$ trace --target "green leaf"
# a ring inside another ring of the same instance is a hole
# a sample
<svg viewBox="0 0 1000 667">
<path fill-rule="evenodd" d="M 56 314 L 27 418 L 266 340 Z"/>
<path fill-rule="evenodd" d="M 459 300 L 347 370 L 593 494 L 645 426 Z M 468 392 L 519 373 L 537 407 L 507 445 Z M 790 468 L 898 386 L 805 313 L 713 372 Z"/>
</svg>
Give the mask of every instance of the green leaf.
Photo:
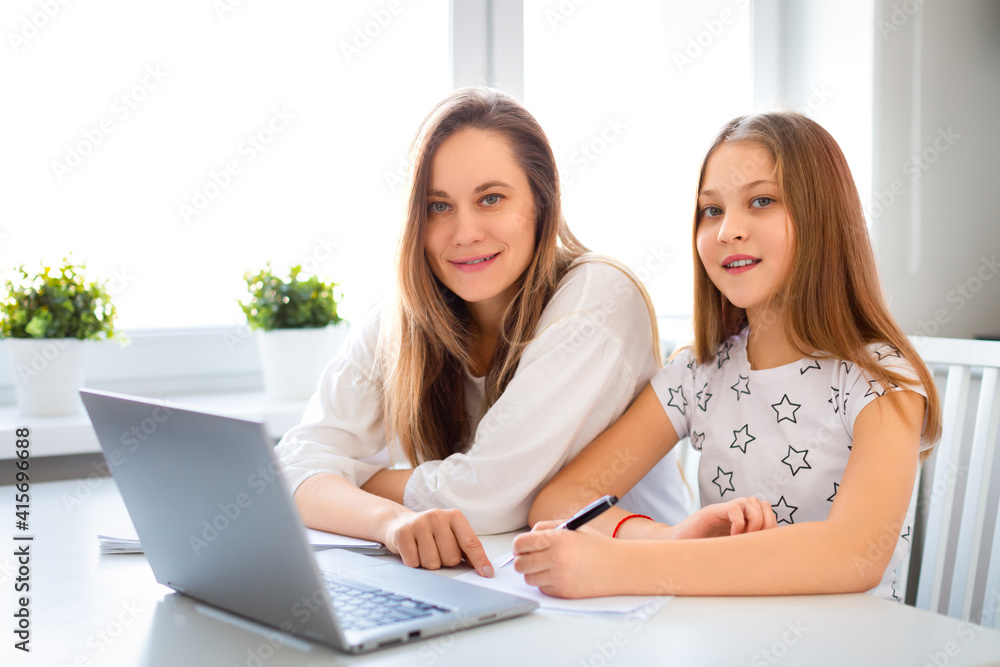
<svg viewBox="0 0 1000 667">
<path fill-rule="evenodd" d="M 6 295 L 0 305 L 0 336 L 18 338 L 75 338 L 83 340 L 122 339 L 115 329 L 116 312 L 104 281 L 86 281 L 84 264 L 73 264 L 67 256 L 55 272 L 49 266 L 42 266 L 36 275 L 30 275 L 22 264 L 16 271 L 18 278 L 5 280 Z"/>
<path fill-rule="evenodd" d="M 337 312 L 338 300 L 334 293 L 337 283 L 325 283 L 316 276 L 301 279 L 302 265 L 291 266 L 287 278 L 275 274 L 269 263 L 258 273 L 248 272 L 244 275 L 250 297 L 248 301 L 239 303 L 250 327 L 267 331 L 276 329 L 322 327 L 342 321 Z"/>
</svg>

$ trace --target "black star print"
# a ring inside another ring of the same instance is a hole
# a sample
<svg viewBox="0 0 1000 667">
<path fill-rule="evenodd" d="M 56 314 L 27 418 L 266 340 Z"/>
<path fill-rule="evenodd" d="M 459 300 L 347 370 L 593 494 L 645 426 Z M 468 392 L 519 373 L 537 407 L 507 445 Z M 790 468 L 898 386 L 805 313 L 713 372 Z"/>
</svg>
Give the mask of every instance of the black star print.
<svg viewBox="0 0 1000 667">
<path fill-rule="evenodd" d="M 885 391 L 878 382 L 879 381 L 871 380 L 869 382 L 869 388 L 865 395 L 867 397 L 873 395 L 877 397 L 884 395 Z"/>
<path fill-rule="evenodd" d="M 717 467 L 717 475 L 713 482 L 720 489 L 720 496 L 724 496 L 725 492 L 730 491 L 736 491 L 732 483 L 732 479 L 733 473 L 729 472 L 724 472 L 721 467 Z M 720 483 L 720 479 L 724 480 L 726 488 L 723 488 L 723 484 Z"/>
<path fill-rule="evenodd" d="M 792 515 L 797 511 L 798 507 L 788 505 L 783 495 L 777 504 L 772 504 L 772 510 L 775 514 L 778 524 L 782 523 L 793 524 L 794 522 Z"/>
<path fill-rule="evenodd" d="M 815 369 L 820 370 L 821 368 L 818 360 L 813 360 L 813 362 L 807 366 L 800 368 L 800 375 L 804 375 L 807 371 L 811 369 Z"/>
<path fill-rule="evenodd" d="M 909 525 L 906 528 L 906 532 L 900 535 L 900 538 L 905 540 L 910 541 L 910 533 L 911 529 Z"/>
<path fill-rule="evenodd" d="M 833 494 L 829 497 L 827 499 L 828 502 L 833 502 L 839 488 L 839 483 L 835 482 L 834 483 L 834 490 Z"/>
<path fill-rule="evenodd" d="M 843 410 L 846 412 L 847 410 L 847 402 L 851 392 L 844 392 Z"/>
<path fill-rule="evenodd" d="M 696 402 L 698 403 L 698 407 L 703 411 L 707 411 L 707 405 L 709 400 L 712 396 L 712 394 L 708 392 L 708 383 L 706 382 L 701 390 L 696 393 Z"/>
<path fill-rule="evenodd" d="M 732 343 L 727 341 L 723 346 L 718 355 L 718 368 L 721 369 L 724 363 L 730 359 L 730 355 L 729 352 L 732 347 Z"/>
<path fill-rule="evenodd" d="M 748 432 L 748 424 L 745 424 L 741 429 L 733 431 L 734 435 L 734 440 L 730 447 L 731 448 L 739 448 L 745 455 L 747 452 L 747 444 L 757 439 Z"/>
<path fill-rule="evenodd" d="M 705 437 L 704 433 L 693 432 L 691 436 L 691 443 L 693 448 L 698 451 L 702 451 L 702 445 Z"/>
<path fill-rule="evenodd" d="M 744 376 L 740 375 L 738 381 L 730 387 L 737 393 L 737 400 L 739 400 L 741 394 L 750 395 L 749 384 L 749 378 Z"/>
<path fill-rule="evenodd" d="M 896 584 L 894 581 L 891 585 L 892 597 L 898 602 L 903 602 L 902 598 L 900 598 L 896 589 Z"/>
<path fill-rule="evenodd" d="M 808 450 L 795 450 L 793 447 L 789 446 L 788 453 L 781 461 L 790 467 L 793 477 L 800 469 L 811 469 L 811 467 L 806 460 Z"/>
<path fill-rule="evenodd" d="M 795 413 L 801 406 L 801 404 L 793 404 L 788 398 L 786 393 L 779 402 L 770 406 L 777 412 L 777 422 L 779 423 L 784 420 L 787 420 L 797 424 Z"/>
<path fill-rule="evenodd" d="M 833 405 L 836 414 L 839 410 L 840 405 L 839 402 L 839 396 L 840 390 L 835 387 L 831 387 L 831 389 L 834 393 L 834 396 L 827 402 Z"/>
<path fill-rule="evenodd" d="M 695 367 L 696 361 L 696 359 L 693 359 L 686 365 L 688 369 L 693 371 Z"/>
<path fill-rule="evenodd" d="M 683 414 L 686 409 L 687 403 L 683 393 L 683 386 L 678 386 L 676 392 L 673 388 L 669 388 L 670 398 L 668 402 L 668 406 L 675 407 Z M 675 402 L 679 396 L 681 403 L 679 404 Z"/>
<path fill-rule="evenodd" d="M 892 346 L 886 346 L 876 351 L 876 353 L 879 362 L 887 358 L 892 357 L 901 358 L 899 350 Z M 883 352 L 886 350 L 891 350 L 888 352 Z"/>
<path fill-rule="evenodd" d="M 850 374 L 853 368 L 852 364 L 846 361 L 842 361 L 841 363 L 848 374 Z"/>
</svg>

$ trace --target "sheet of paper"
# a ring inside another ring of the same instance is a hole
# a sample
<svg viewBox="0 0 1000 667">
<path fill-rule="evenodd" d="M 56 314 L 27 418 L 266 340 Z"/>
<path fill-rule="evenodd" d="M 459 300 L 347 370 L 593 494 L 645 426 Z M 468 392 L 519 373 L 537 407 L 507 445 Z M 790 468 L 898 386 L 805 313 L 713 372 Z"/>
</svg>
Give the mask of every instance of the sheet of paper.
<svg viewBox="0 0 1000 667">
<path fill-rule="evenodd" d="M 310 528 L 306 528 L 306 535 L 308 540 L 316 549 L 329 548 L 345 548 L 366 553 L 390 553 L 382 544 L 378 542 L 331 533 Z"/>
<path fill-rule="evenodd" d="M 315 550 L 320 550 L 330 548 L 343 548 L 369 555 L 386 555 L 390 553 L 381 543 L 307 528 L 306 532 L 308 541 L 312 544 Z M 101 553 L 108 554 L 142 553 L 142 547 L 132 526 L 119 526 L 114 532 L 116 536 L 98 535 L 98 540 Z"/>
<path fill-rule="evenodd" d="M 513 563 L 497 570 L 493 578 L 485 578 L 472 571 L 459 575 L 456 579 L 477 585 L 513 594 L 539 602 L 541 608 L 565 611 L 597 613 L 614 613 L 627 614 L 638 610 L 650 603 L 661 606 L 673 597 L 655 596 L 615 596 L 581 599 L 564 599 L 551 597 L 542 593 L 538 588 L 525 583 L 522 575 L 514 570 Z M 501 558 L 495 559 L 496 564 L 504 561 L 511 553 L 507 553 Z"/>
</svg>

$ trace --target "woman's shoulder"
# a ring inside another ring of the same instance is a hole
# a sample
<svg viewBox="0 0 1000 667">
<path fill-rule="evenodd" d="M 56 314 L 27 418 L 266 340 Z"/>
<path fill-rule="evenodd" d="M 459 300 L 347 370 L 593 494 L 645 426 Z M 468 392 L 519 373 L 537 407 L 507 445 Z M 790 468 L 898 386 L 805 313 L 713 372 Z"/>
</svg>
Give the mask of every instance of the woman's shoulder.
<svg viewBox="0 0 1000 667">
<path fill-rule="evenodd" d="M 539 323 L 539 330 L 542 331 L 556 325 L 589 330 L 593 328 L 605 332 L 606 337 L 617 341 L 625 347 L 639 346 L 643 349 L 650 345 L 655 314 L 644 287 L 626 266 L 606 256 L 587 253 L 576 260 L 570 266 L 546 305 Z"/>
<path fill-rule="evenodd" d="M 608 256 L 595 253 L 586 253 L 573 261 L 560 281 L 552 298 L 561 297 L 565 300 L 569 297 L 599 303 L 611 297 L 643 296 L 645 289 L 632 270 L 623 263 Z"/>
</svg>

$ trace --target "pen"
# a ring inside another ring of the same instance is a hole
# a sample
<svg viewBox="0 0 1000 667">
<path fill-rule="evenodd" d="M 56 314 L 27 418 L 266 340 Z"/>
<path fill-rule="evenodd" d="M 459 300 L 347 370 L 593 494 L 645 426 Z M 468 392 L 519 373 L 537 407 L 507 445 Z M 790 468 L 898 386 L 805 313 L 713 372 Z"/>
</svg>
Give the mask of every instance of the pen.
<svg viewBox="0 0 1000 667">
<path fill-rule="evenodd" d="M 612 507 L 619 499 L 613 495 L 607 495 L 589 504 L 580 510 L 571 518 L 556 527 L 558 529 L 576 530 Z M 499 565 L 498 568 L 504 567 L 513 561 L 515 557 L 513 553 Z"/>
</svg>

